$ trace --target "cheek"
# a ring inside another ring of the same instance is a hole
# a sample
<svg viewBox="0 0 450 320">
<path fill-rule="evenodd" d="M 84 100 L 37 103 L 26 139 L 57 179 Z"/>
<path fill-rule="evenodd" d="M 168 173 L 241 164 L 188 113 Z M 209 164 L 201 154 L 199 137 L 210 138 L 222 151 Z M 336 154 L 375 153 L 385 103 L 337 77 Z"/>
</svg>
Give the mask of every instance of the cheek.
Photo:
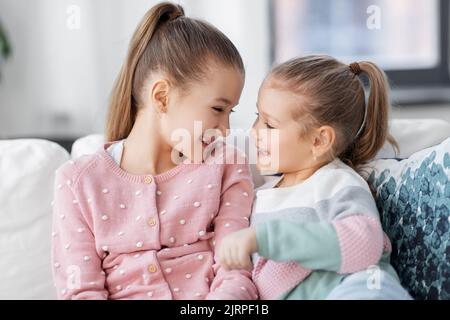
<svg viewBox="0 0 450 320">
<path fill-rule="evenodd" d="M 280 162 L 280 166 L 283 167 L 290 163 L 295 155 L 295 147 L 292 143 L 291 138 L 290 136 L 282 133 L 280 133 L 279 138 L 279 144 L 278 151 Z"/>
<path fill-rule="evenodd" d="M 208 138 L 208 134 L 213 135 L 213 131 L 206 131 L 211 128 L 214 128 L 214 123 L 203 114 L 192 112 L 184 112 L 184 113 L 167 116 L 161 129 L 163 137 L 172 147 L 184 153 L 188 156 L 194 154 L 194 148 L 200 149 L 203 148 L 202 143 L 202 138 L 204 137 Z"/>
<path fill-rule="evenodd" d="M 300 166 L 304 161 L 307 154 L 305 145 L 303 141 L 301 141 L 297 135 L 286 135 L 280 134 L 280 144 L 279 150 L 280 166 L 290 170 L 295 169 Z"/>
<path fill-rule="evenodd" d="M 174 132 L 178 130 L 182 130 L 184 132 L 189 132 L 191 136 L 194 132 L 195 126 L 199 126 L 199 124 L 195 124 L 196 119 L 191 112 L 181 112 L 169 114 L 165 117 L 164 123 L 165 133 L 170 132 Z"/>
<path fill-rule="evenodd" d="M 202 135 L 205 131 L 209 129 L 213 129 L 215 126 L 214 118 L 207 108 L 192 108 L 187 112 L 183 112 L 181 121 L 184 128 L 188 129 L 195 138 L 197 138 Z"/>
<path fill-rule="evenodd" d="M 288 155 L 291 154 L 292 148 L 293 147 L 292 142 L 293 144 L 292 137 L 288 133 L 281 130 L 280 129 L 277 139 L 278 141 L 273 140 L 273 144 L 278 143 L 278 148 L 281 156 L 283 157 Z"/>
</svg>

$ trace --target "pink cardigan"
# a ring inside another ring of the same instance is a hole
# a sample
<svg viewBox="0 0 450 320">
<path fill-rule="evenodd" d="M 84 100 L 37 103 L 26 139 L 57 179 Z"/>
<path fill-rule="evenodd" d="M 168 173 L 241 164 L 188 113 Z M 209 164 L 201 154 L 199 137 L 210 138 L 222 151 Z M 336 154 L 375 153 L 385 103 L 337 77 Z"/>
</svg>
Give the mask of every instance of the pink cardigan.
<svg viewBox="0 0 450 320">
<path fill-rule="evenodd" d="M 56 171 L 53 212 L 52 253 L 53 275 L 59 299 L 257 299 L 257 292 L 248 271 L 225 271 L 216 262 L 215 249 L 225 234 L 248 226 L 254 196 L 253 187 L 248 166 L 242 159 L 236 164 L 219 164 L 213 163 L 221 156 L 212 157 L 204 164 L 181 164 L 169 171 L 158 175 L 133 175 L 123 171 L 105 151 L 114 142 L 108 142 L 98 152 L 64 164 Z M 234 150 L 234 156 L 239 154 Z"/>
</svg>

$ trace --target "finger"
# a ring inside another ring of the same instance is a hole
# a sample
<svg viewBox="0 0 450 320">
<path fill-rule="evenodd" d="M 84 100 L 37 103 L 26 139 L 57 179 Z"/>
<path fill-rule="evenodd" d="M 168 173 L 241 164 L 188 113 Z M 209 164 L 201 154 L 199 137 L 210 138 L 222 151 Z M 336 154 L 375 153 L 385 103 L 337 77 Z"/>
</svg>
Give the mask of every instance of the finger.
<svg viewBox="0 0 450 320">
<path fill-rule="evenodd" d="M 219 264 L 226 270 L 230 269 L 229 268 L 229 260 L 228 247 L 226 244 L 222 243 L 221 247 L 220 247 L 218 255 L 219 257 Z"/>
<path fill-rule="evenodd" d="M 217 253 L 217 258 L 220 265 L 223 265 L 225 261 L 224 260 L 224 255 L 223 244 L 215 250 L 217 251 L 216 255 Z"/>
<path fill-rule="evenodd" d="M 240 263 L 241 269 L 243 269 L 247 270 L 251 267 L 248 266 L 251 265 L 251 260 L 249 255 L 245 250 L 241 250 L 239 258 L 240 258 Z"/>
<path fill-rule="evenodd" d="M 246 265 L 245 269 L 250 272 L 252 272 L 253 268 L 253 264 L 252 261 L 251 256 L 248 256 L 247 258 Z"/>
<path fill-rule="evenodd" d="M 239 269 L 240 267 L 239 251 L 238 250 L 235 246 L 231 251 L 232 256 L 231 257 L 233 261 L 233 268 L 235 269 Z"/>
<path fill-rule="evenodd" d="M 227 270 L 232 269 L 233 263 L 232 252 L 232 248 L 228 247 L 227 249 L 226 247 L 225 257 L 225 261 L 227 268 Z"/>
</svg>

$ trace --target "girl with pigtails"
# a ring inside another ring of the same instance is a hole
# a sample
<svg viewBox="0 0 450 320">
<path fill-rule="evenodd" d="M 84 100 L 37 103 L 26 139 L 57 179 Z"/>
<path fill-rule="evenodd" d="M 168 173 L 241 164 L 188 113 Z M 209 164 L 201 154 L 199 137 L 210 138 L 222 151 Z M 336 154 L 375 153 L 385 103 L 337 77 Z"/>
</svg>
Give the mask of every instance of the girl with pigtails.
<svg viewBox="0 0 450 320">
<path fill-rule="evenodd" d="M 279 177 L 258 189 L 251 219 L 251 226 L 224 237 L 219 250 L 219 261 L 227 270 L 252 270 L 251 254 L 253 259 L 252 277 L 262 299 L 410 299 L 409 293 L 400 285 L 397 274 L 389 262 L 391 247 L 389 239 L 383 231 L 375 201 L 365 180 L 358 173 L 377 153 L 386 141 L 398 146 L 388 131 L 389 88 L 384 72 L 373 63 L 367 61 L 346 65 L 329 56 L 315 55 L 293 59 L 274 67 L 259 89 L 257 118 L 253 126 L 254 138 L 258 152 L 258 165 L 260 170 L 281 173 Z M 360 76 L 367 76 L 370 88 L 367 104 L 364 89 Z M 271 139 L 267 132 L 276 131 L 276 142 Z"/>
</svg>

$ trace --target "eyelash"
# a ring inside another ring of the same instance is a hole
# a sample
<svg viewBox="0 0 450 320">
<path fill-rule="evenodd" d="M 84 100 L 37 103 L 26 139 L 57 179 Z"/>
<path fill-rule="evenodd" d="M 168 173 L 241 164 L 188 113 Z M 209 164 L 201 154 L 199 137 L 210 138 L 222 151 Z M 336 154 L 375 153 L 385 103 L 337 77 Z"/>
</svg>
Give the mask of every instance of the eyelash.
<svg viewBox="0 0 450 320">
<path fill-rule="evenodd" d="M 264 123 L 267 128 L 270 129 L 275 129 L 275 128 L 271 126 L 266 122 Z M 258 112 L 255 113 L 259 120 L 259 116 L 260 117 Z"/>
<path fill-rule="evenodd" d="M 213 107 L 212 109 L 217 112 L 220 113 L 224 111 L 224 109 L 219 107 Z M 232 109 L 231 110 L 230 112 L 233 113 L 236 111 Z"/>
</svg>

